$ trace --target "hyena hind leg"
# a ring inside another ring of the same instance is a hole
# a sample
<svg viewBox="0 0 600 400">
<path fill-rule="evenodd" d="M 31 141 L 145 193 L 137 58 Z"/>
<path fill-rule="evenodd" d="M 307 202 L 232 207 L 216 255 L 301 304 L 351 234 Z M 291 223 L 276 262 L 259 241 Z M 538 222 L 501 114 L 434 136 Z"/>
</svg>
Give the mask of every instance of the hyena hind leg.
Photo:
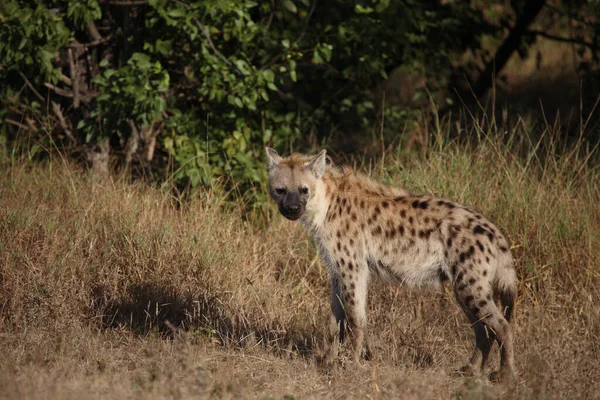
<svg viewBox="0 0 600 400">
<path fill-rule="evenodd" d="M 475 375 L 480 376 L 483 374 L 490 351 L 495 340 L 500 345 L 501 355 L 501 362 L 500 379 L 505 381 L 514 382 L 513 341 L 511 326 L 489 295 L 478 295 L 473 291 L 461 292 L 455 289 L 455 294 L 459 303 L 472 324 L 476 338 L 476 346 L 470 361 L 469 366 L 471 370 Z"/>
<path fill-rule="evenodd" d="M 512 327 L 499 309 L 495 307 L 495 311 L 490 316 L 485 318 L 487 324 L 494 332 L 498 343 L 500 347 L 500 368 L 498 380 L 508 383 L 512 385 L 515 383 L 514 360 L 514 353 Z"/>
<path fill-rule="evenodd" d="M 476 375 L 479 376 L 483 375 L 488 358 L 496 337 L 493 330 L 489 329 L 487 325 L 478 320 L 471 315 L 468 319 L 471 321 L 476 337 L 476 347 L 470 360 L 469 364 Z"/>
<path fill-rule="evenodd" d="M 468 364 L 461 369 L 461 372 L 474 375 L 475 376 L 482 376 L 491 348 L 495 339 L 494 332 L 487 328 L 485 323 L 471 311 L 467 304 L 476 301 L 473 295 L 469 295 L 463 296 L 455 287 L 454 292 L 456 300 L 467 317 L 475 333 L 475 340 L 476 338 L 475 348 Z"/>
</svg>

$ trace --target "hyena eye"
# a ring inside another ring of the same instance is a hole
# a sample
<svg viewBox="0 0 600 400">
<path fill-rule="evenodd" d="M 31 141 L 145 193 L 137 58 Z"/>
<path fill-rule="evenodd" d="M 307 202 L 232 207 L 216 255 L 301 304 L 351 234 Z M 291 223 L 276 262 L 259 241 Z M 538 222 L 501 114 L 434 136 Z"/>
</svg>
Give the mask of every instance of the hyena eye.
<svg viewBox="0 0 600 400">
<path fill-rule="evenodd" d="M 300 193 L 305 195 L 308 194 L 309 190 L 307 187 L 301 187 L 299 190 Z"/>
<path fill-rule="evenodd" d="M 276 188 L 275 190 L 276 194 L 281 195 L 282 195 L 286 193 L 286 189 L 284 188 Z"/>
</svg>

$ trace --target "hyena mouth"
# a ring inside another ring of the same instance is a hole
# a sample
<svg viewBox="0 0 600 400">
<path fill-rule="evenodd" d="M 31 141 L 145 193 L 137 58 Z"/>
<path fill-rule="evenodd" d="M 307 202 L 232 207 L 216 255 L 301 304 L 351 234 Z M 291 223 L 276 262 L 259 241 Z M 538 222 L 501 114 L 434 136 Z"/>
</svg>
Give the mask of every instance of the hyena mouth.
<svg viewBox="0 0 600 400">
<path fill-rule="evenodd" d="M 292 221 L 296 221 L 297 220 L 302 216 L 303 212 L 302 210 L 294 213 L 295 212 L 283 211 L 285 210 L 280 210 L 280 213 L 287 219 Z"/>
<path fill-rule="evenodd" d="M 288 214 L 286 214 L 282 213 L 283 216 L 289 220 L 294 221 L 298 220 L 302 215 L 302 213 Z"/>
</svg>

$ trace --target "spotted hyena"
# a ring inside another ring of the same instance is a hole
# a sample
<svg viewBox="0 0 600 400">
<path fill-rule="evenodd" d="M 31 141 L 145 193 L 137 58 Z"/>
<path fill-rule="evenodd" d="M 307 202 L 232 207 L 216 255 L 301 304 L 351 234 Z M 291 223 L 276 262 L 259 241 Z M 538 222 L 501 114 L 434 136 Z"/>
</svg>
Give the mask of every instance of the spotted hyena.
<svg viewBox="0 0 600 400">
<path fill-rule="evenodd" d="M 273 149 L 267 148 L 269 167 L 269 190 L 283 216 L 290 220 L 299 220 L 311 233 L 319 245 L 322 257 L 330 272 L 332 283 L 331 305 L 332 313 L 329 326 L 330 344 L 329 359 L 336 358 L 340 342 L 348 332 L 354 343 L 354 356 L 357 361 L 369 352 L 365 344 L 367 291 L 369 281 L 374 277 L 411 287 L 438 286 L 449 280 L 457 301 L 471 322 L 476 336 L 476 347 L 468 366 L 472 373 L 478 375 L 482 373 L 492 345 L 497 340 L 501 348 L 501 374 L 505 379 L 513 380 L 513 341 L 510 320 L 516 293 L 516 278 L 511 254 L 507 241 L 498 228 L 473 209 L 444 199 L 411 194 L 404 190 L 380 184 L 361 174 L 331 165 L 328 161 L 324 150 L 312 157 L 298 154 L 283 158 Z M 503 311 L 496 306 L 496 299 L 501 302 Z"/>
</svg>

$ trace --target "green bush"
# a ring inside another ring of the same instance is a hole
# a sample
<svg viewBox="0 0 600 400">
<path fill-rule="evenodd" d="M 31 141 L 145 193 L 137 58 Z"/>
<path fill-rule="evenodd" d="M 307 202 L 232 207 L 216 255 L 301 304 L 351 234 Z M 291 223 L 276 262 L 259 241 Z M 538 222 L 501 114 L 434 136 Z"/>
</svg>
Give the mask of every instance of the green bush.
<svg viewBox="0 0 600 400">
<path fill-rule="evenodd" d="M 161 179 L 172 178 L 181 186 L 212 186 L 216 177 L 243 192 L 264 180 L 263 145 L 290 148 L 310 135 L 320 141 L 334 131 L 357 135 L 370 134 L 377 128 L 385 106 L 385 137 L 396 140 L 398 127 L 414 115 L 409 102 L 401 106 L 385 103 L 374 94 L 392 71 L 401 66 L 428 79 L 428 91 L 433 94 L 439 89 L 451 93 L 457 77 L 475 69 L 484 58 L 491 58 L 482 47 L 483 38 L 503 38 L 508 21 L 523 8 L 518 4 L 499 6 L 503 12 L 493 13 L 488 2 L 450 2 L 434 3 L 411 0 L 328 1 L 292 0 L 257 1 L 151 0 L 145 2 L 99 2 L 95 0 L 4 0 L 0 5 L 1 118 L 11 121 L 0 128 L 9 148 L 51 141 L 68 154 L 81 154 L 100 151 L 107 154 L 96 159 L 116 165 L 138 164 Z M 414 99 L 426 99 L 427 93 L 417 91 Z M 452 102 L 451 96 L 442 96 L 442 101 Z"/>
<path fill-rule="evenodd" d="M 55 68 L 53 62 L 56 58 L 58 50 L 68 42 L 71 33 L 64 23 L 59 14 L 48 9 L 42 2 L 36 2 L 34 6 L 31 1 L 15 0 L 7 0 L 0 3 L 0 76 L 4 81 L 10 72 L 19 71 L 30 77 L 34 81 L 40 84 L 47 80 L 56 83 L 60 78 L 60 71 Z"/>
</svg>

